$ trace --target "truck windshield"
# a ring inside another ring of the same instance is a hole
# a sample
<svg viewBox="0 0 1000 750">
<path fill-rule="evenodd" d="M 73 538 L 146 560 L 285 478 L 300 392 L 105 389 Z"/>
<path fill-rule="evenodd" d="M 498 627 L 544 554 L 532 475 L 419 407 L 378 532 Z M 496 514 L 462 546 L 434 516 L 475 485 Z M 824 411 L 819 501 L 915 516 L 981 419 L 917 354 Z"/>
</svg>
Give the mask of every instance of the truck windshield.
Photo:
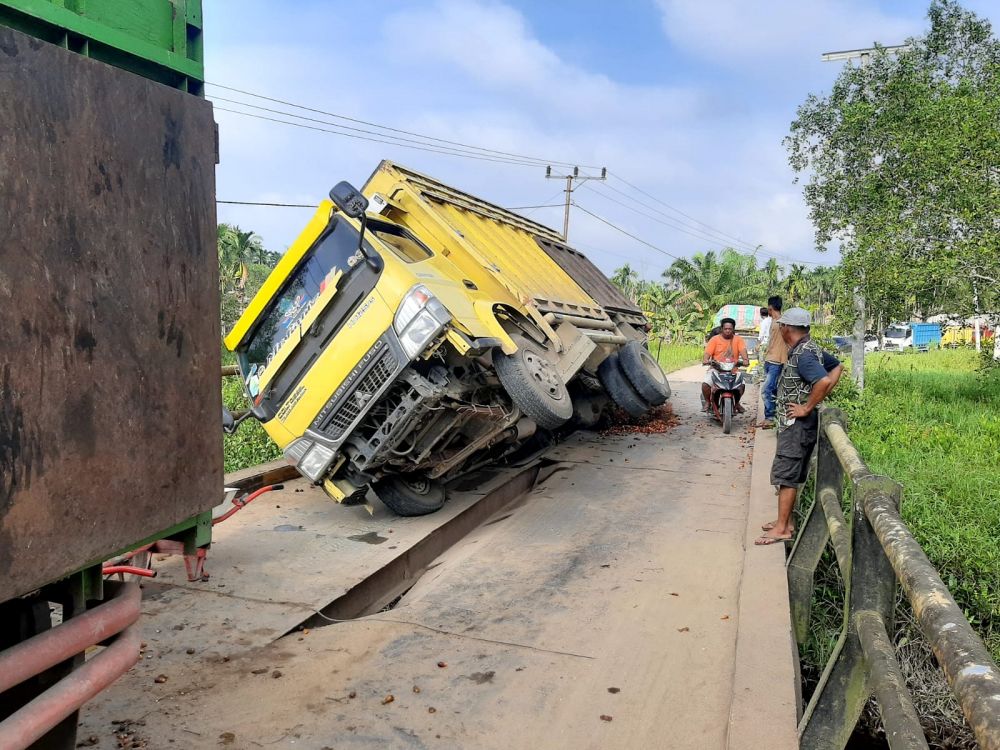
<svg viewBox="0 0 1000 750">
<path fill-rule="evenodd" d="M 334 219 L 332 226 L 306 255 L 266 309 L 259 323 L 240 352 L 244 374 L 249 380 L 251 368 L 262 370 L 306 315 L 319 296 L 334 279 L 338 270 L 347 276 L 364 263 L 364 258 L 358 250 L 358 232 L 348 223 Z M 343 278 L 338 284 L 346 283 Z"/>
<path fill-rule="evenodd" d="M 885 333 L 886 337 L 891 338 L 906 338 L 908 332 L 907 329 L 899 328 L 890 328 Z"/>
</svg>

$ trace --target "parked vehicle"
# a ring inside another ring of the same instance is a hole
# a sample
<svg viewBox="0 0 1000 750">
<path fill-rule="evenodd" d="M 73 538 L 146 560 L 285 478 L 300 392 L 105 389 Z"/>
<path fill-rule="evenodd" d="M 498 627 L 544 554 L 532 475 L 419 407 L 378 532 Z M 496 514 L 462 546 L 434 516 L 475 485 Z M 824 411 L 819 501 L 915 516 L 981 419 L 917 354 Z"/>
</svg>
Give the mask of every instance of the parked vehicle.
<svg viewBox="0 0 1000 750">
<path fill-rule="evenodd" d="M 731 433 L 733 415 L 735 410 L 736 393 L 744 383 L 744 376 L 735 362 L 721 362 L 713 359 L 708 363 L 712 373 L 711 396 L 711 408 L 714 418 L 721 423 L 725 434 Z M 705 405 L 704 395 L 702 395 L 702 409 Z"/>
<path fill-rule="evenodd" d="M 371 487 L 388 507 L 403 516 L 433 512 L 445 502 L 444 480 L 513 451 L 540 430 L 555 431 L 574 417 L 578 424 L 594 424 L 609 398 L 630 414 L 639 416 L 670 397 L 668 380 L 645 347 L 646 318 L 581 253 L 565 245 L 555 231 L 391 162 L 382 162 L 360 193 L 345 182 L 337 185 L 278 264 L 224 341 L 236 354 L 253 414 L 303 476 L 322 486 L 335 501 L 360 501 Z"/>
<path fill-rule="evenodd" d="M 872 353 L 880 350 L 879 340 L 877 336 L 873 334 L 866 334 L 864 341 L 864 349 L 866 353 Z"/>
<path fill-rule="evenodd" d="M 891 325 L 884 332 L 883 350 L 897 352 L 912 348 L 925 352 L 932 344 L 940 345 L 942 336 L 940 325 L 935 323 L 914 323 L 899 323 Z"/>
</svg>

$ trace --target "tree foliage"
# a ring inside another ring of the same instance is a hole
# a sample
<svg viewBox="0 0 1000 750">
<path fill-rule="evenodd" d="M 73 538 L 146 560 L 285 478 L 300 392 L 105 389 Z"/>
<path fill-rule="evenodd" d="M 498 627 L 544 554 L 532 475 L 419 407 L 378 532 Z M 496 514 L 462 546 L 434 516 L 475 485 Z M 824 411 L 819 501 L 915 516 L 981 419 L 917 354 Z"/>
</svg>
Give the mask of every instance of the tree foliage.
<svg viewBox="0 0 1000 750">
<path fill-rule="evenodd" d="M 836 268 L 820 267 L 810 269 L 797 263 L 787 270 L 772 259 L 759 266 L 755 254 L 739 253 L 729 247 L 718 252 L 710 251 L 695 254 L 692 258 L 676 260 L 662 275 L 665 282 L 660 283 L 644 280 L 627 264 L 615 270 L 610 280 L 649 315 L 655 327 L 654 334 L 676 343 L 700 343 L 712 324 L 716 312 L 726 304 L 747 304 L 764 306 L 768 297 L 774 294 L 782 295 L 788 305 L 794 304 L 809 309 L 819 322 L 829 322 L 835 291 Z"/>
<path fill-rule="evenodd" d="M 820 250 L 837 240 L 842 250 L 841 287 L 862 283 L 871 313 L 885 318 L 940 311 L 968 314 L 979 311 L 1000 311 L 1000 226 L 995 208 L 1000 204 L 1000 46 L 988 22 L 963 9 L 955 0 L 932 0 L 928 14 L 930 28 L 925 36 L 908 40 L 909 49 L 895 54 L 878 47 L 863 66 L 846 65 L 827 96 L 810 95 L 800 107 L 785 142 L 793 169 L 810 174 L 803 190 L 816 228 L 816 244 Z"/>
</svg>

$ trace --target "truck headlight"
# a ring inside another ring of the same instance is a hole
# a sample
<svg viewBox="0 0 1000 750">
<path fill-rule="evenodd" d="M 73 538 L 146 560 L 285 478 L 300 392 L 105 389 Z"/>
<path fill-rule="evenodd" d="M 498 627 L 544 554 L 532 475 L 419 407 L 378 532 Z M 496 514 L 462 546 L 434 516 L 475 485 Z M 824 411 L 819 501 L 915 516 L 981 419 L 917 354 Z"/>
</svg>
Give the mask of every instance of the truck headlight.
<svg viewBox="0 0 1000 750">
<path fill-rule="evenodd" d="M 411 359 L 416 358 L 440 332 L 451 318 L 446 308 L 425 286 L 419 285 L 412 288 L 400 304 L 395 316 L 393 327 L 407 356 Z"/>
<path fill-rule="evenodd" d="M 335 457 L 335 451 L 327 446 L 320 443 L 316 443 L 306 438 L 298 438 L 284 449 L 284 454 L 289 463 L 294 464 L 301 473 L 315 483 L 320 480 Z"/>
</svg>

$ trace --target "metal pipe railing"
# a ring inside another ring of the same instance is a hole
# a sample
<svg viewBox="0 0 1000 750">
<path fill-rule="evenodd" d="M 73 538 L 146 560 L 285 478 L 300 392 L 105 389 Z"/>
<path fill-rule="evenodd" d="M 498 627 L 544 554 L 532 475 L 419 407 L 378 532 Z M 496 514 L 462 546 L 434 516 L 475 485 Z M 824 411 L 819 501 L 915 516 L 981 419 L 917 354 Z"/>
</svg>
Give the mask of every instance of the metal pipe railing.
<svg viewBox="0 0 1000 750">
<path fill-rule="evenodd" d="M 891 641 L 888 637 L 883 619 L 876 611 L 862 611 L 855 616 L 855 625 L 863 651 L 885 728 L 886 737 L 891 750 L 928 750 L 928 745 L 915 709 L 911 700 Z"/>
<path fill-rule="evenodd" d="M 114 597 L 96 607 L 0 652 L 0 694 L 26 680 L 41 673 L 121 631 L 139 617 L 141 593 L 137 585 L 131 583 L 121 586 Z"/>
<path fill-rule="evenodd" d="M 865 511 L 910 602 L 920 630 L 928 642 L 953 691 L 972 730 L 983 750 L 1000 749 L 1000 670 L 983 642 L 975 632 L 939 575 L 893 505 L 877 494 L 866 499 Z"/>
<path fill-rule="evenodd" d="M 131 582 L 122 585 L 116 595 L 109 601 L 0 653 L 0 693 L 37 675 L 118 633 L 117 638 L 104 650 L 0 722 L 0 748 L 7 750 L 25 750 L 127 671 L 138 661 L 141 643 L 139 627 L 135 624 L 139 616 L 141 595 L 138 584 Z"/>
<path fill-rule="evenodd" d="M 805 750 L 844 747 L 870 693 L 875 691 L 891 749 L 922 750 L 927 746 L 898 665 L 887 628 L 891 629 L 896 581 L 900 582 L 916 616 L 917 626 L 930 645 L 982 750 L 1000 750 L 1000 670 L 903 520 L 898 509 L 903 487 L 890 479 L 873 474 L 847 436 L 842 414 L 834 408 L 821 410 L 816 481 L 816 499 L 787 563 L 793 620 L 797 639 L 802 643 L 808 634 L 809 604 L 816 567 L 828 540 L 832 543 L 845 585 L 845 611 L 840 638 L 800 723 L 800 740 Z M 853 500 L 852 512 L 845 518 L 840 499 L 845 474 L 849 477 Z M 826 523 L 816 517 L 821 512 Z"/>
</svg>

